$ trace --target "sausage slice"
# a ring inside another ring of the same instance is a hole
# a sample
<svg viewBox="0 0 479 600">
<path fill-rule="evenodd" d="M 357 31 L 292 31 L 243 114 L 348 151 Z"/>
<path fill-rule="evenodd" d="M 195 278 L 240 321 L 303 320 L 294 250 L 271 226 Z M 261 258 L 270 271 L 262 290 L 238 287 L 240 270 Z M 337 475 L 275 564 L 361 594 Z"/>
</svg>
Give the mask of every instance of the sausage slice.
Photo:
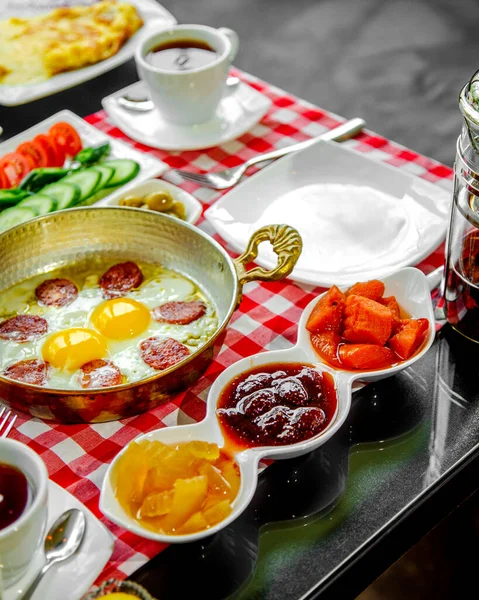
<svg viewBox="0 0 479 600">
<path fill-rule="evenodd" d="M 120 370 L 113 362 L 101 359 L 97 359 L 89 362 L 83 365 L 80 370 L 80 385 L 84 388 L 91 388 L 108 387 L 121 384 L 122 382 L 122 375 Z"/>
<path fill-rule="evenodd" d="M 204 303 L 200 301 L 172 301 L 157 307 L 152 310 L 152 315 L 155 321 L 160 322 L 165 322 L 171 324 L 179 324 L 183 325 L 188 324 L 202 317 L 206 312 L 206 307 Z"/>
<path fill-rule="evenodd" d="M 42 317 L 35 315 L 20 314 L 5 320 L 0 323 L 0 338 L 17 342 L 27 342 L 38 338 L 47 333 L 48 329 L 47 321 Z"/>
<path fill-rule="evenodd" d="M 49 364 L 38 359 L 29 359 L 27 360 L 23 360 L 9 366 L 4 372 L 4 376 L 17 381 L 40 386 L 44 386 L 47 380 L 49 369 Z"/>
<path fill-rule="evenodd" d="M 68 279 L 56 278 L 54 279 L 49 279 L 44 281 L 36 288 L 35 293 L 37 298 L 41 304 L 48 306 L 55 306 L 57 307 L 64 306 L 71 303 L 78 296 L 78 290 L 75 284 Z"/>
<path fill-rule="evenodd" d="M 188 348 L 176 340 L 171 338 L 165 338 L 151 337 L 142 341 L 140 345 L 140 353 L 144 362 L 156 370 L 164 370 L 178 363 L 191 353 Z"/>
<path fill-rule="evenodd" d="M 119 263 L 114 265 L 103 274 L 99 282 L 103 292 L 103 296 L 108 299 L 122 296 L 131 290 L 140 286 L 143 280 L 143 276 L 141 271 L 136 263 L 131 262 Z"/>
</svg>

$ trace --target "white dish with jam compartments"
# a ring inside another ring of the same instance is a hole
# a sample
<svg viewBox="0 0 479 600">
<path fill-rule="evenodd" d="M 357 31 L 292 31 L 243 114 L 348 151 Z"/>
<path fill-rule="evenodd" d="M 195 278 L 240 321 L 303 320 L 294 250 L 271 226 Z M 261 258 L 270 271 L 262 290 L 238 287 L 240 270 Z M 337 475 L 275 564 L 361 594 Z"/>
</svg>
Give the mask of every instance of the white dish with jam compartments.
<svg viewBox="0 0 479 600">
<path fill-rule="evenodd" d="M 112 474 L 119 457 L 126 451 L 127 445 L 109 466 L 101 490 L 100 509 L 109 519 L 126 529 L 146 538 L 169 543 L 184 543 L 201 539 L 221 530 L 238 517 L 251 501 L 257 486 L 258 464 L 261 459 L 285 459 L 303 455 L 321 446 L 335 434 L 347 418 L 351 404 L 352 387 L 354 382 L 371 382 L 391 376 L 409 367 L 423 356 L 434 342 L 435 328 L 433 309 L 427 277 L 416 268 L 406 268 L 383 279 L 386 296 L 394 295 L 400 306 L 414 318 L 426 318 L 429 322 L 428 334 L 421 348 L 413 357 L 392 367 L 374 371 L 352 371 L 340 370 L 324 364 L 311 345 L 309 333 L 306 329 L 306 323 L 319 298 L 313 299 L 303 312 L 298 325 L 298 340 L 296 345 L 290 349 L 260 353 L 243 359 L 230 366 L 216 379 L 209 392 L 206 418 L 197 424 L 164 428 L 140 436 L 132 441 L 157 440 L 169 444 L 199 440 L 224 446 L 225 441 L 216 413 L 218 401 L 222 392 L 235 377 L 256 367 L 277 363 L 299 363 L 311 366 L 321 373 L 328 373 L 333 376 L 337 397 L 337 409 L 326 428 L 316 436 L 298 443 L 279 446 L 262 446 L 239 449 L 233 456 L 239 466 L 241 478 L 240 490 L 232 506 L 232 513 L 224 520 L 209 529 L 188 535 L 167 535 L 147 530 L 125 513 L 115 496 Z"/>
</svg>

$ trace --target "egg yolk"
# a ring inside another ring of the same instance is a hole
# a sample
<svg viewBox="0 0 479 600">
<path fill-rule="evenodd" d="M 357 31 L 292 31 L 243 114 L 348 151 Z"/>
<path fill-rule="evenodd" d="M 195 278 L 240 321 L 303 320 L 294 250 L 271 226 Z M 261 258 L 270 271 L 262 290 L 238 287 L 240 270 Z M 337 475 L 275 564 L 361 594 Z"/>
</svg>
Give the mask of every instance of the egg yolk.
<svg viewBox="0 0 479 600">
<path fill-rule="evenodd" d="M 131 338 L 141 334 L 148 326 L 150 322 L 150 313 L 148 308 L 143 304 L 135 300 L 128 298 L 116 298 L 104 302 L 94 309 L 91 320 L 96 329 L 108 338 L 120 340 Z"/>
<path fill-rule="evenodd" d="M 43 346 L 42 353 L 44 360 L 48 362 L 54 367 L 71 371 L 77 370 L 84 364 L 93 360 L 102 358 L 107 355 L 107 347 L 106 342 L 103 337 L 93 330 L 84 328 L 71 328 L 52 334 L 45 342 Z"/>
</svg>

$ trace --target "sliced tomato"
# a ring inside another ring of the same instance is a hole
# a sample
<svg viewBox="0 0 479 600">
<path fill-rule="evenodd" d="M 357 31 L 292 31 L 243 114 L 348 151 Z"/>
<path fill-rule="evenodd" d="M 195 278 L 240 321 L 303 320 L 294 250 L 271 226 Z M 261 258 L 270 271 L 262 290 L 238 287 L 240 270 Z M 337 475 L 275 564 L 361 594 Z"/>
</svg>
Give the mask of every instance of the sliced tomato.
<svg viewBox="0 0 479 600">
<path fill-rule="evenodd" d="M 5 174 L 4 173 L 3 169 L 0 169 L 0 189 L 5 189 L 11 187 L 7 178 Z"/>
<path fill-rule="evenodd" d="M 0 170 L 2 170 L 9 183 L 10 187 L 16 187 L 29 172 L 34 168 L 32 159 L 18 152 L 12 152 L 0 159 Z"/>
<path fill-rule="evenodd" d="M 39 168 L 48 166 L 48 158 L 46 153 L 40 145 L 33 141 L 28 141 L 21 144 L 17 147 L 17 152 L 31 158 L 34 164 L 34 168 Z"/>
<path fill-rule="evenodd" d="M 39 134 L 32 141 L 42 148 L 45 153 L 47 157 L 47 167 L 58 167 L 63 166 L 64 161 L 64 157 L 63 153 L 58 148 L 53 138 L 49 135 Z"/>
<path fill-rule="evenodd" d="M 63 122 L 55 124 L 49 131 L 49 133 L 54 139 L 57 145 L 61 147 L 67 156 L 72 157 L 76 155 L 82 148 L 81 138 L 75 129 L 70 124 Z"/>
<path fill-rule="evenodd" d="M 58 164 L 54 166 L 58 166 L 61 167 L 64 165 L 66 157 L 64 148 L 60 146 L 50 134 L 46 135 L 50 141 L 53 145 L 55 149 L 57 157 L 56 159 Z"/>
</svg>

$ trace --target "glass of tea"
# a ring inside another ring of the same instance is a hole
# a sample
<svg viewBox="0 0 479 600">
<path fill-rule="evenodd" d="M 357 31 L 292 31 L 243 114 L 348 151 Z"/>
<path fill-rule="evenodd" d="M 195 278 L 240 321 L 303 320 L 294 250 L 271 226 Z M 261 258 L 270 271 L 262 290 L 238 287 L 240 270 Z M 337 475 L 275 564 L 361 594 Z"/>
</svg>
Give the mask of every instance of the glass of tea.
<svg viewBox="0 0 479 600">
<path fill-rule="evenodd" d="M 474 76 L 462 89 L 459 98 L 459 106 L 464 118 L 462 133 L 458 138 L 455 165 L 454 187 L 449 228 L 446 246 L 446 266 L 444 292 L 446 313 L 448 321 L 454 329 L 471 340 L 479 343 L 479 83 Z"/>
<path fill-rule="evenodd" d="M 0 557 L 1 579 L 4 588 L 10 587 L 23 575 L 31 561 L 33 556 L 43 539 L 45 531 L 47 515 L 48 474 L 44 463 L 38 455 L 24 444 L 13 440 L 0 439 Z"/>
</svg>

